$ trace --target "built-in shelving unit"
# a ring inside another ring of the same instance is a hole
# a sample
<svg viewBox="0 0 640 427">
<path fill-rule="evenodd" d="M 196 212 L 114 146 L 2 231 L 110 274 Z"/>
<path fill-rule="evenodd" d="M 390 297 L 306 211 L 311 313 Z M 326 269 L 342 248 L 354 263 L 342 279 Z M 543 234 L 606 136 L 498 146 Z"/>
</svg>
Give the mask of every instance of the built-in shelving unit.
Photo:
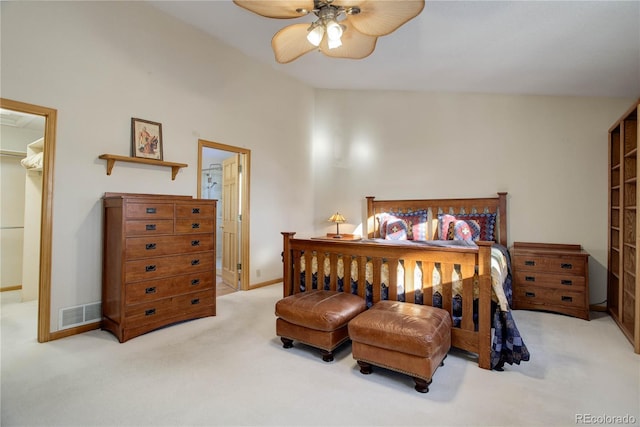
<svg viewBox="0 0 640 427">
<path fill-rule="evenodd" d="M 117 161 L 133 163 L 152 165 L 159 166 L 170 167 L 172 171 L 172 180 L 175 180 L 175 178 L 180 169 L 188 166 L 187 164 L 170 162 L 158 160 L 142 158 L 137 158 L 117 155 L 107 154 L 103 154 L 98 157 L 107 161 L 107 175 L 111 175 L 112 170 L 114 165 Z"/>
<path fill-rule="evenodd" d="M 631 342 L 636 353 L 640 353 L 640 286 L 638 286 L 638 267 L 640 263 L 640 241 L 638 231 L 640 227 L 640 218 L 637 213 L 638 197 L 638 116 L 640 112 L 640 101 L 637 101 L 609 130 L 609 220 L 607 305 L 608 311 L 626 336 Z"/>
</svg>

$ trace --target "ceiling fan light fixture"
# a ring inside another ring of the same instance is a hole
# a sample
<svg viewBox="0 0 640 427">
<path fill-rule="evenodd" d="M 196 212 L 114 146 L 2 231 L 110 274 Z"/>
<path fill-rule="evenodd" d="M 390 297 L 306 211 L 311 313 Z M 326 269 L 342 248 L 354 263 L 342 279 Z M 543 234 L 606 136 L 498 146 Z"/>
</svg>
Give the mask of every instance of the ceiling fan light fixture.
<svg viewBox="0 0 640 427">
<path fill-rule="evenodd" d="M 328 48 L 331 49 L 337 48 L 341 46 L 342 46 L 342 42 L 340 38 L 334 39 L 329 38 L 328 41 Z"/>
<path fill-rule="evenodd" d="M 329 41 L 333 41 L 338 40 L 342 37 L 343 31 L 342 26 L 339 24 L 334 20 L 327 22 L 326 27 L 326 32 L 329 39 Z"/>
<path fill-rule="evenodd" d="M 323 38 L 325 31 L 324 27 L 316 22 L 311 26 L 307 35 L 307 40 L 316 47 L 319 46 Z"/>
</svg>

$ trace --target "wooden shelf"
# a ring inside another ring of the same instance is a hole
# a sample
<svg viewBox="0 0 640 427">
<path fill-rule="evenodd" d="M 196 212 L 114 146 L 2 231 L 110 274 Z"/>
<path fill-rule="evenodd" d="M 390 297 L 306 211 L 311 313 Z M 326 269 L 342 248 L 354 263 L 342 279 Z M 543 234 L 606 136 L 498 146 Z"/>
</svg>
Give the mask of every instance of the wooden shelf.
<svg viewBox="0 0 640 427">
<path fill-rule="evenodd" d="M 137 158 L 117 155 L 107 154 L 103 154 L 98 157 L 101 159 L 107 160 L 107 175 L 111 175 L 112 170 L 114 165 L 116 161 L 160 166 L 169 167 L 172 169 L 172 180 L 174 180 L 179 170 L 188 166 L 187 164 L 170 162 L 165 161 L 142 158 Z"/>
</svg>

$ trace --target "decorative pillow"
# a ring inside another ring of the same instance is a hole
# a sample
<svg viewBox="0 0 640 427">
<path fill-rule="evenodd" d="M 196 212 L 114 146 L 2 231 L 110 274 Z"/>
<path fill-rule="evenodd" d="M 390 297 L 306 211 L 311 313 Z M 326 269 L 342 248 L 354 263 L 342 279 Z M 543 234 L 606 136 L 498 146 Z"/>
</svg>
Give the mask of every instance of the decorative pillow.
<svg viewBox="0 0 640 427">
<path fill-rule="evenodd" d="M 462 240 L 469 241 L 473 240 L 472 232 L 470 227 L 467 221 L 461 220 L 456 220 L 451 223 L 453 226 L 453 238 L 448 240 Z"/>
<path fill-rule="evenodd" d="M 381 238 L 388 238 L 388 233 L 396 233 L 402 228 L 404 228 L 406 232 L 406 239 L 411 240 L 427 240 L 427 210 L 418 210 L 418 211 L 386 213 L 379 215 L 379 228 Z M 404 226 L 399 225 L 398 221 L 402 222 Z"/>
<path fill-rule="evenodd" d="M 445 240 L 453 240 L 453 234 L 450 232 L 451 224 L 455 227 L 455 221 L 460 220 L 465 221 L 468 226 L 474 241 L 480 240 L 491 241 L 495 241 L 495 235 L 496 213 L 475 213 L 473 214 L 458 214 L 454 215 L 446 214 L 438 214 L 438 228 L 440 239 Z"/>
<path fill-rule="evenodd" d="M 391 215 L 383 222 L 384 226 L 383 227 L 385 231 L 385 239 L 390 240 L 407 240 L 409 232 L 408 231 L 408 226 L 404 220 Z"/>
</svg>

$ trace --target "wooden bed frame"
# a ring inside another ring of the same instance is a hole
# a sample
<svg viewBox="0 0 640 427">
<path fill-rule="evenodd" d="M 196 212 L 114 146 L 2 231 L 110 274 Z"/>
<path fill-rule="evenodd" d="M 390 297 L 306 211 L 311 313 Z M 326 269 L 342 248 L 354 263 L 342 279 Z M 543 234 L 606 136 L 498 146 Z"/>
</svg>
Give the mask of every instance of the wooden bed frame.
<svg viewBox="0 0 640 427">
<path fill-rule="evenodd" d="M 491 343 L 491 242 L 478 241 L 477 247 L 443 247 L 406 245 L 391 241 L 375 241 L 369 240 L 380 236 L 374 215 L 386 212 L 428 209 L 429 239 L 433 239 L 435 230 L 433 225 L 439 213 L 497 213 L 496 230 L 496 242 L 507 246 L 506 192 L 500 192 L 497 197 L 458 199 L 377 200 L 373 197 L 367 197 L 367 240 L 344 240 L 333 238 L 294 238 L 295 232 L 283 232 L 284 241 L 283 261 L 284 265 L 283 296 L 288 296 L 315 287 L 350 291 L 352 284 L 357 288 L 354 293 L 366 298 L 366 284 L 371 285 L 370 300 L 374 303 L 382 299 L 397 300 L 399 295 L 404 295 L 404 302 L 413 303 L 417 294 L 422 297 L 422 304 L 433 305 L 432 271 L 438 263 L 442 279 L 442 308 L 451 313 L 453 304 L 453 284 L 452 275 L 455 269 L 462 283 L 462 318 L 460 326 L 452 329 L 452 346 L 478 355 L 478 363 L 481 368 L 490 369 Z M 399 264 L 404 270 L 404 292 L 398 290 L 397 271 Z M 473 321 L 474 298 L 477 298 L 477 329 Z M 413 283 L 416 269 L 423 273 L 418 283 Z"/>
</svg>

